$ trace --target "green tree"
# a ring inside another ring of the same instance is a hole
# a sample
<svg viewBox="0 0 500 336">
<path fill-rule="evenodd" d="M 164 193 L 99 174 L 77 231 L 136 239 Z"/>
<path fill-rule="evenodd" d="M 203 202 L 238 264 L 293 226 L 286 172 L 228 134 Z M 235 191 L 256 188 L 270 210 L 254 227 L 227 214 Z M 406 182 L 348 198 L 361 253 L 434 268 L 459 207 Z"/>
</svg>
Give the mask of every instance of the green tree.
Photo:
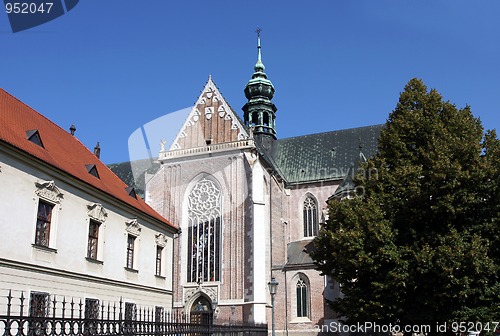
<svg viewBox="0 0 500 336">
<path fill-rule="evenodd" d="M 494 131 L 484 132 L 480 120 L 473 116 L 468 106 L 461 109 L 443 99 L 436 90 L 428 91 L 422 80 L 412 79 L 407 85 L 379 138 L 379 153 L 365 163 L 354 178 L 357 192 L 354 198 L 330 201 L 328 219 L 315 241 L 316 252 L 311 253 L 318 269 L 338 282 L 344 295 L 332 303 L 333 308 L 349 322 L 372 322 L 410 324 L 461 321 L 497 321 L 500 316 L 500 283 L 499 279 L 500 257 L 500 143 Z"/>
</svg>

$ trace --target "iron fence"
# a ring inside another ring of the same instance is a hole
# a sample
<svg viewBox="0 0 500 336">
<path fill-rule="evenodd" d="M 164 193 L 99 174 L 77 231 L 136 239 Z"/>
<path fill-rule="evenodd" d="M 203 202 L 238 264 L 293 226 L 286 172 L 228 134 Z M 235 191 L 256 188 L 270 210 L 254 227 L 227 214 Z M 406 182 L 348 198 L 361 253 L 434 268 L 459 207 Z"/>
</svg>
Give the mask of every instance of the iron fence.
<svg viewBox="0 0 500 336">
<path fill-rule="evenodd" d="M 8 303 L 0 305 L 0 336 L 130 336 L 160 336 L 164 335 L 195 336 L 209 335 L 222 336 L 233 336 L 268 335 L 267 325 L 203 324 L 190 323 L 186 315 L 165 311 L 163 307 L 138 307 L 133 303 L 123 301 L 103 303 L 95 299 L 73 299 L 69 300 L 64 297 L 58 298 L 54 295 L 43 293 L 31 292 L 28 299 L 22 291 L 18 298 L 13 297 L 11 290 L 5 298 Z"/>
</svg>

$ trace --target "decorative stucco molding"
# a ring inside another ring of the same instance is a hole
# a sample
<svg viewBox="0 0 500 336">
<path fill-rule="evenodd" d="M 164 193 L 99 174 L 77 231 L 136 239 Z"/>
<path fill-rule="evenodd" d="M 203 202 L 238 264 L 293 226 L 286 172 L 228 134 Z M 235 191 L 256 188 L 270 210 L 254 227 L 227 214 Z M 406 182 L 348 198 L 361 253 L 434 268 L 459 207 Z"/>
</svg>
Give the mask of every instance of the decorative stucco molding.
<svg viewBox="0 0 500 336">
<path fill-rule="evenodd" d="M 106 211 L 100 203 L 91 203 L 87 204 L 88 211 L 87 213 L 89 217 L 93 219 L 102 223 L 105 222 L 106 219 L 108 215 Z"/>
<path fill-rule="evenodd" d="M 157 233 L 159 234 L 155 234 L 155 237 L 156 243 L 158 246 L 165 247 L 167 244 L 168 238 L 162 233 Z"/>
<path fill-rule="evenodd" d="M 131 234 L 137 236 L 139 236 L 141 231 L 141 228 L 138 222 L 137 218 L 133 218 L 135 219 L 131 219 L 125 222 L 127 227 L 126 226 L 126 231 Z"/>
<path fill-rule="evenodd" d="M 35 194 L 42 198 L 58 204 L 60 203 L 62 198 L 63 198 L 63 194 L 56 185 L 54 181 L 46 181 L 40 180 L 35 182 L 36 187 L 39 189 L 35 191 Z"/>
</svg>

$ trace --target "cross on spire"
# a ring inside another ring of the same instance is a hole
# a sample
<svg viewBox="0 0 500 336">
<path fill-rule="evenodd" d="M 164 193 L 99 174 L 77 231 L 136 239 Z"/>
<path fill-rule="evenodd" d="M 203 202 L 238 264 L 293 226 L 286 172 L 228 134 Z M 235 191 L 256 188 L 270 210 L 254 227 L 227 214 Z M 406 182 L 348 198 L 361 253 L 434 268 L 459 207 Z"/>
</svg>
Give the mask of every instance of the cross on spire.
<svg viewBox="0 0 500 336">
<path fill-rule="evenodd" d="M 258 38 L 260 38 L 260 34 L 262 30 L 260 27 L 257 27 L 256 32 L 258 36 Z"/>
</svg>

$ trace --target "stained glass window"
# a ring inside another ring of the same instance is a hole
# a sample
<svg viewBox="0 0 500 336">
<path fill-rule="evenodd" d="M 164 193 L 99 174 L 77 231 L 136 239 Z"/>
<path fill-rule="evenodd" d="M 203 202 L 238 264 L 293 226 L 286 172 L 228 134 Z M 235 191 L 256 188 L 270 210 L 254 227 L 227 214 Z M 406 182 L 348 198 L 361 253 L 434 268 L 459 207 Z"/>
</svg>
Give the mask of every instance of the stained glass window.
<svg viewBox="0 0 500 336">
<path fill-rule="evenodd" d="M 193 188 L 188 196 L 188 241 L 187 282 L 214 281 L 219 281 L 220 277 L 220 235 L 222 222 L 221 221 L 221 192 L 213 181 L 206 179 L 201 179 Z"/>
<path fill-rule="evenodd" d="M 303 215 L 304 233 L 304 237 L 312 237 L 317 235 L 318 231 L 318 217 L 317 206 L 316 201 L 310 196 L 305 199 L 303 207 Z"/>
</svg>

